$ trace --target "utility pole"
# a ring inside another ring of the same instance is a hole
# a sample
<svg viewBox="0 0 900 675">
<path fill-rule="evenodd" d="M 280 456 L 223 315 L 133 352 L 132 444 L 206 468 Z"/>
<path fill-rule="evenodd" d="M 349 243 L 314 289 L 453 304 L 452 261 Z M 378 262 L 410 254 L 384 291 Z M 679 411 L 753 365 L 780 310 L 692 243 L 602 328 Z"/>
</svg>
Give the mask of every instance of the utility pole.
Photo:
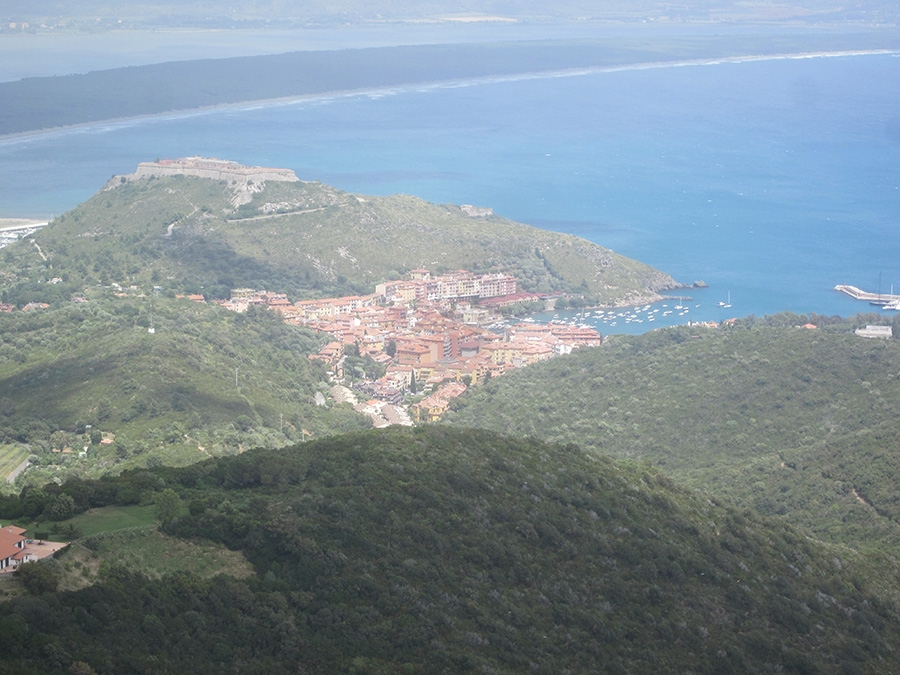
<svg viewBox="0 0 900 675">
<path fill-rule="evenodd" d="M 236 389 L 239 388 L 238 379 L 238 367 L 235 367 L 235 385 Z"/>
</svg>

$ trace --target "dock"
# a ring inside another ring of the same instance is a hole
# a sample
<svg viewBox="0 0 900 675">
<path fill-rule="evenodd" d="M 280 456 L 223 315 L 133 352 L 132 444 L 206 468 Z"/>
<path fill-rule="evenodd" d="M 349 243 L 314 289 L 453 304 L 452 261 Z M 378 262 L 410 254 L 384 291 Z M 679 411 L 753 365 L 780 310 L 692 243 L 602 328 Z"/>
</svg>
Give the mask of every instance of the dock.
<svg viewBox="0 0 900 675">
<path fill-rule="evenodd" d="M 861 300 L 871 302 L 878 304 L 891 304 L 900 301 L 900 295 L 889 293 L 875 293 L 864 291 L 852 285 L 839 284 L 834 287 L 835 291 L 842 292 L 857 300 Z"/>
</svg>

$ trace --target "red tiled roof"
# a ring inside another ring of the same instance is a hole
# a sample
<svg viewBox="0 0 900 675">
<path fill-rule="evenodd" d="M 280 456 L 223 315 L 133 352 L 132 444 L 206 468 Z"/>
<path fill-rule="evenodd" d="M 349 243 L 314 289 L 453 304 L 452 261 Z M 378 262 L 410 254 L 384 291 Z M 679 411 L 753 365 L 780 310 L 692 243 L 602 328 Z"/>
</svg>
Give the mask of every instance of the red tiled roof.
<svg viewBox="0 0 900 675">
<path fill-rule="evenodd" d="M 0 561 L 13 558 L 22 551 L 18 544 L 24 540 L 24 529 L 10 525 L 6 527 L 0 528 Z"/>
</svg>

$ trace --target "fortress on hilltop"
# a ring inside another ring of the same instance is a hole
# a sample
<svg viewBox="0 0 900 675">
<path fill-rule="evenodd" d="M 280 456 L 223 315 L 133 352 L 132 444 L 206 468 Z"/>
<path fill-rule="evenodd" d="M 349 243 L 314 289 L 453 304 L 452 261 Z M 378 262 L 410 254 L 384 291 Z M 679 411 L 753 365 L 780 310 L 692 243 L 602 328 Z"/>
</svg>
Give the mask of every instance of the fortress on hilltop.
<svg viewBox="0 0 900 675">
<path fill-rule="evenodd" d="M 260 183 L 270 181 L 300 182 L 293 171 L 289 169 L 245 166 L 233 161 L 199 157 L 188 157 L 177 159 L 164 159 L 151 162 L 140 162 L 135 173 L 124 178 L 134 180 L 143 178 L 182 175 L 194 176 L 216 180 L 224 180 L 234 184 Z"/>
</svg>

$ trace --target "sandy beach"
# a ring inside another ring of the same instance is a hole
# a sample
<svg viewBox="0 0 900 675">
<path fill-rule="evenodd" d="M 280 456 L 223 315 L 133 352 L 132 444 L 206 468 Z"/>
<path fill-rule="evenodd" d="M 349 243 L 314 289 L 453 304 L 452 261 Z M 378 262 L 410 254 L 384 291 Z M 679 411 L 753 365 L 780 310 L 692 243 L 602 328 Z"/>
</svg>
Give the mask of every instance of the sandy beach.
<svg viewBox="0 0 900 675">
<path fill-rule="evenodd" d="M 0 218 L 0 231 L 8 229 L 12 229 L 36 225 L 46 225 L 48 221 L 36 220 L 38 219 L 16 218 Z"/>
</svg>

